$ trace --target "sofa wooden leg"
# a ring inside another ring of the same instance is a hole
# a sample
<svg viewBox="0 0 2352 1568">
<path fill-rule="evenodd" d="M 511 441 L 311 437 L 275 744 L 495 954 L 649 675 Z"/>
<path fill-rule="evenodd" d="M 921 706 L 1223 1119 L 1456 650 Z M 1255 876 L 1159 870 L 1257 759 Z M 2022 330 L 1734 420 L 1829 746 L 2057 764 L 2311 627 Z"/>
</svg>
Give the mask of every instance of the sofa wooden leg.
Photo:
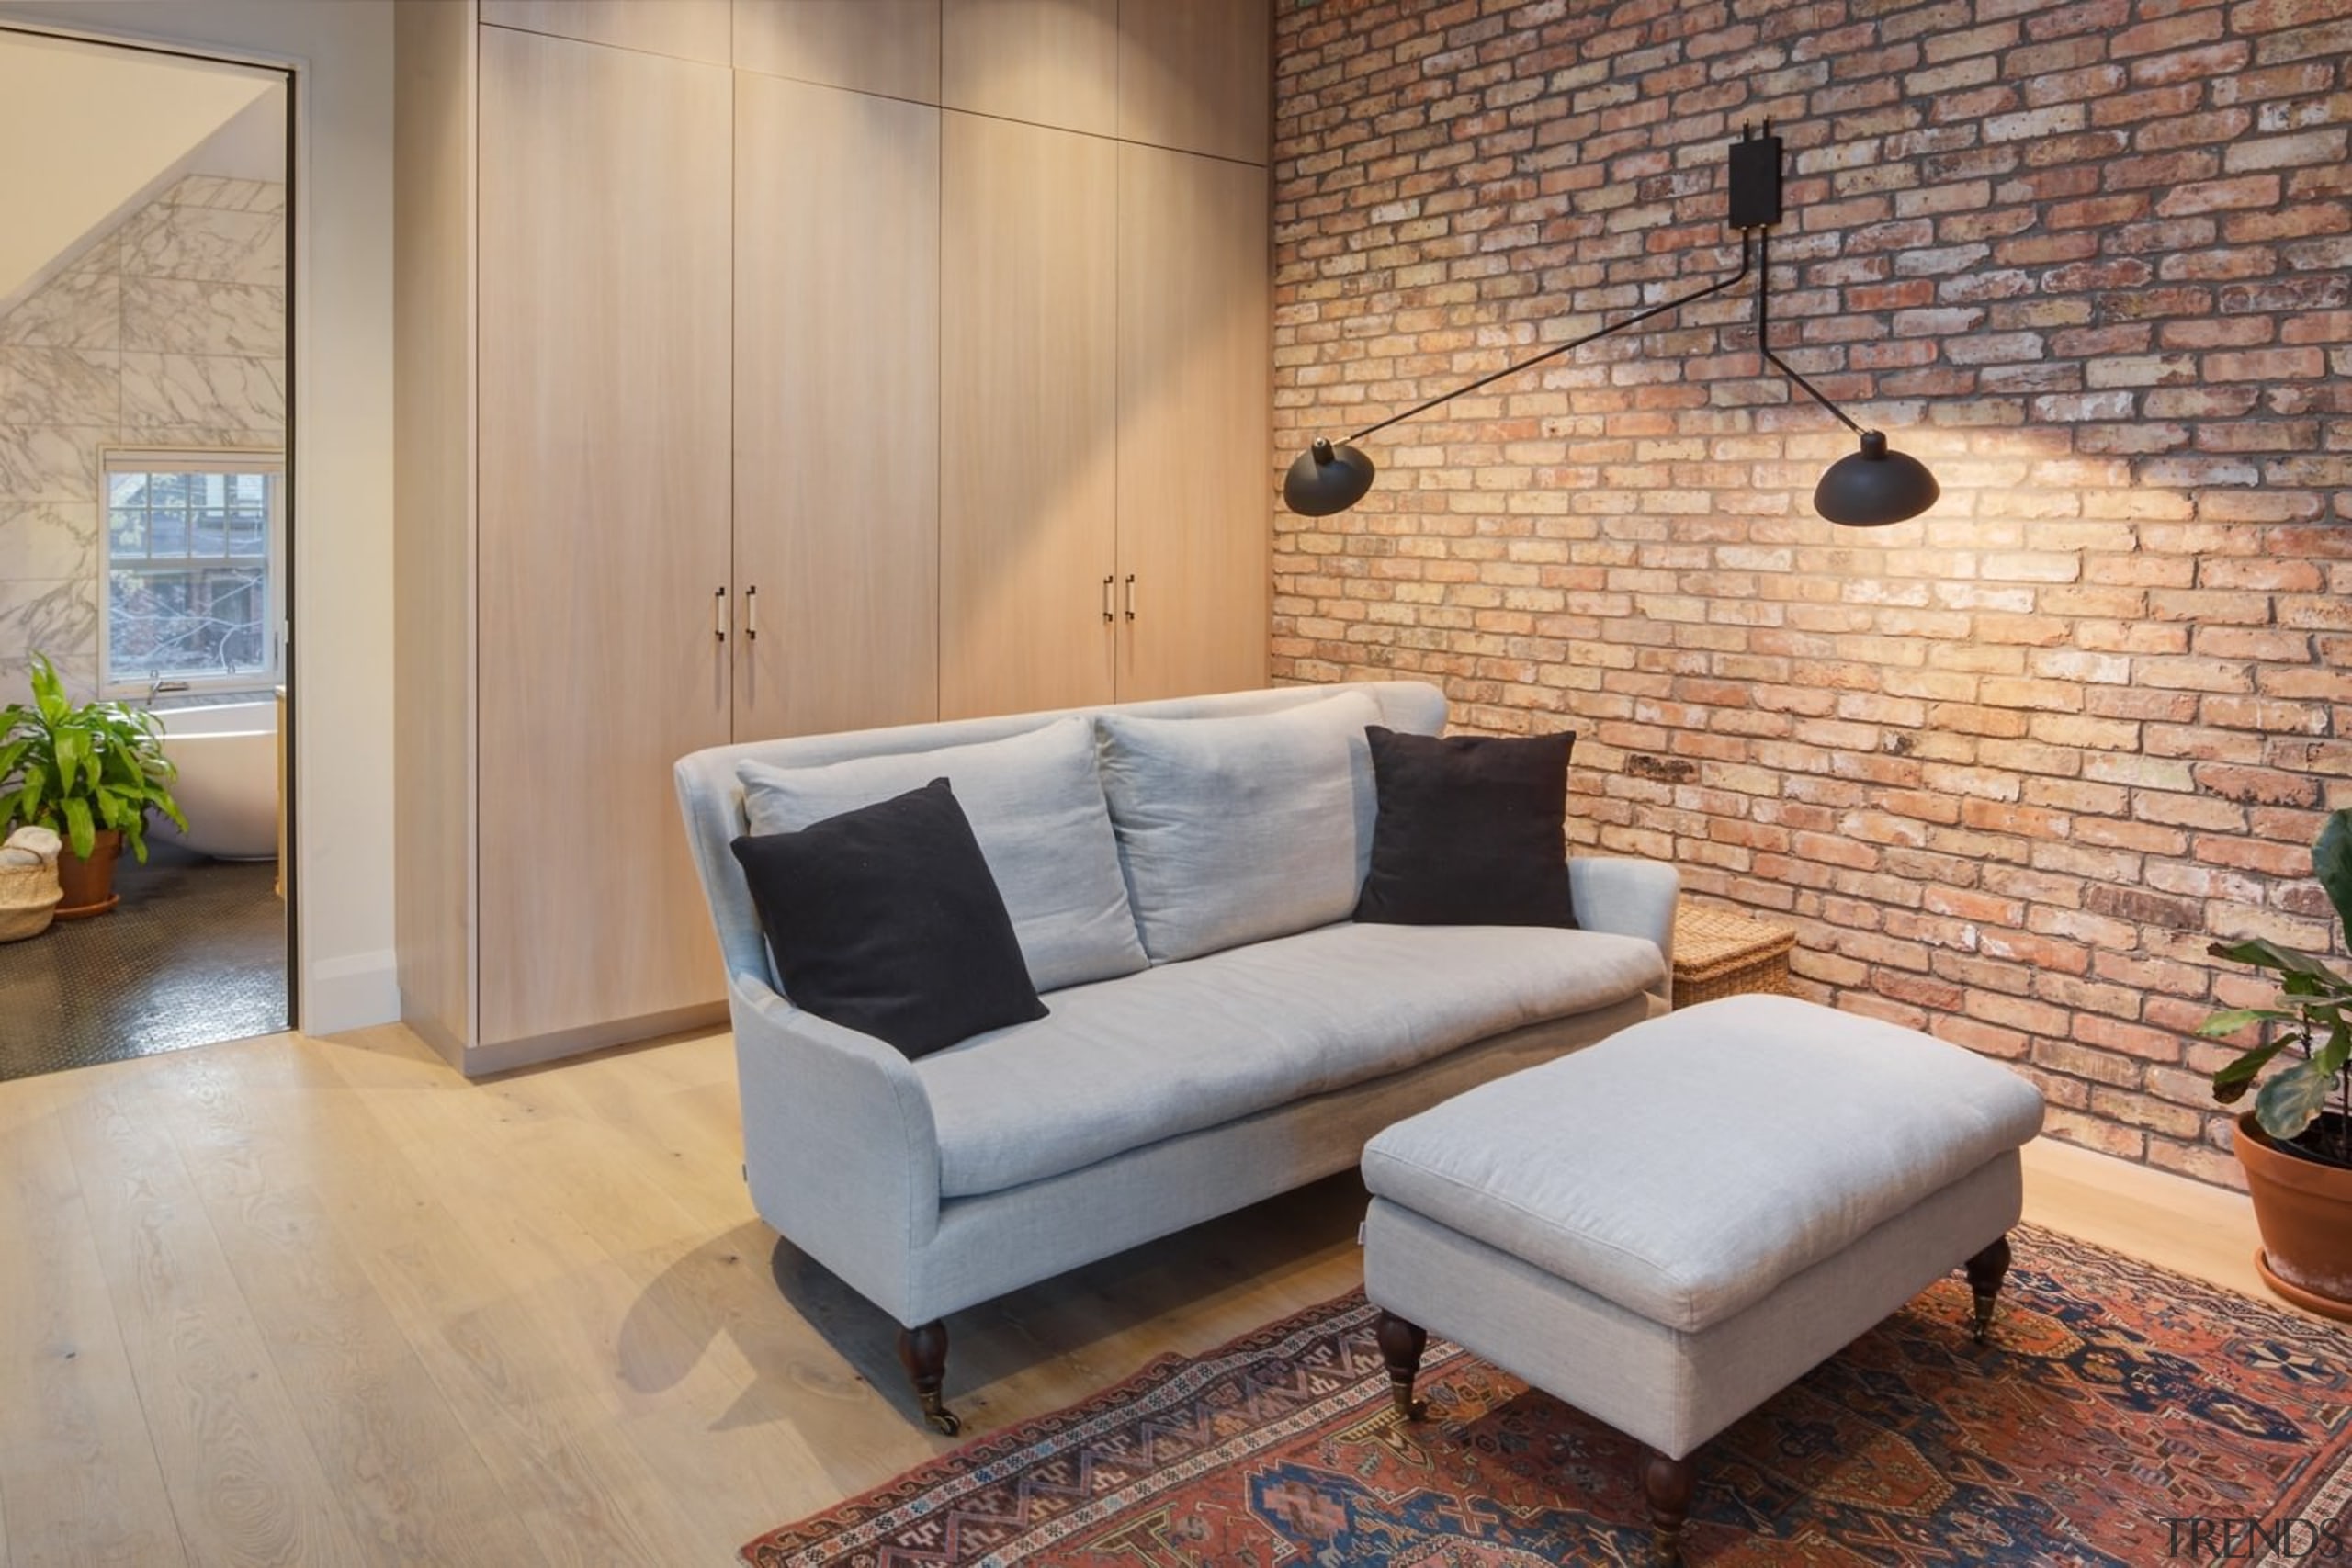
<svg viewBox="0 0 2352 1568">
<path fill-rule="evenodd" d="M 2012 1250 L 2006 1233 L 1966 1261 L 1965 1273 L 1974 1299 L 1973 1335 L 1975 1344 L 1985 1344 L 1998 1293 L 2011 1263 Z"/>
<path fill-rule="evenodd" d="M 1414 1386 L 1427 1341 L 1426 1330 L 1409 1321 L 1384 1311 L 1377 1325 L 1377 1341 L 1389 1374 L 1393 1403 L 1400 1417 L 1408 1421 L 1419 1419 L 1422 1408 L 1414 1400 Z"/>
<path fill-rule="evenodd" d="M 1654 1450 L 1648 1454 L 1642 1472 L 1642 1483 L 1651 1515 L 1653 1561 L 1662 1568 L 1672 1568 L 1681 1562 L 1680 1536 L 1693 1493 L 1694 1466 L 1690 1459 L 1673 1459 Z"/>
<path fill-rule="evenodd" d="M 912 1328 L 900 1328 L 898 1339 L 898 1355 L 910 1379 L 927 1424 L 944 1436 L 954 1437 L 961 1432 L 961 1420 L 944 1404 L 943 1390 L 949 1344 L 947 1332 L 943 1323 L 936 1320 Z"/>
</svg>

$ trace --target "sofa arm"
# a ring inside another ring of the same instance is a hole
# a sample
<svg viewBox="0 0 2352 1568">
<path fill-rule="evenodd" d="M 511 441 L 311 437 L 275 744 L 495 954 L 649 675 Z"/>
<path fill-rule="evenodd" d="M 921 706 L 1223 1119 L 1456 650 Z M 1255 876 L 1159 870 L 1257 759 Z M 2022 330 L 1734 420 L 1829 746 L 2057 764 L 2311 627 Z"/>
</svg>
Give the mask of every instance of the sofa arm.
<svg viewBox="0 0 2352 1568">
<path fill-rule="evenodd" d="M 1674 919 L 1679 895 L 1679 874 L 1671 863 L 1645 859 L 1571 856 L 1569 862 L 1572 897 L 1578 923 L 1586 929 L 1641 937 L 1655 942 L 1667 964 L 1667 975 L 1659 995 L 1671 1003 Z"/>
<path fill-rule="evenodd" d="M 755 1208 L 767 1222 L 879 1306 L 895 1313 L 907 1302 L 910 1256 L 935 1234 L 940 1202 L 940 1164 L 935 1127 L 926 1093 L 907 1059 L 879 1041 L 797 1009 L 756 976 L 738 974 L 730 978 L 730 1005 L 737 1053 L 747 1177 Z"/>
</svg>

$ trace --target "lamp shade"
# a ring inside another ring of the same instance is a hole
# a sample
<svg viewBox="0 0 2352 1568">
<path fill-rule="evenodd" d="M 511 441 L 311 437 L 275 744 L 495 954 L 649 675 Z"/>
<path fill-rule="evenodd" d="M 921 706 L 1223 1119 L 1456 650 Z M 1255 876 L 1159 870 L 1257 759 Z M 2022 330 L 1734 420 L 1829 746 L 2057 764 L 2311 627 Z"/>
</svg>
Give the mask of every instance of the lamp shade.
<svg viewBox="0 0 2352 1568">
<path fill-rule="evenodd" d="M 1355 446 L 1342 444 L 1335 448 L 1330 441 L 1319 438 L 1289 467 L 1283 491 L 1286 506 L 1298 515 L 1319 517 L 1341 512 L 1357 503 L 1369 491 L 1375 473 L 1374 462 Z"/>
<path fill-rule="evenodd" d="M 1837 460 L 1822 477 L 1813 501 L 1817 513 L 1832 523 L 1852 526 L 1877 526 L 1905 521 L 1921 514 L 1939 498 L 1939 485 L 1927 468 L 1917 459 L 1890 448 L 1882 432 L 1862 432 L 1859 451 Z"/>
</svg>

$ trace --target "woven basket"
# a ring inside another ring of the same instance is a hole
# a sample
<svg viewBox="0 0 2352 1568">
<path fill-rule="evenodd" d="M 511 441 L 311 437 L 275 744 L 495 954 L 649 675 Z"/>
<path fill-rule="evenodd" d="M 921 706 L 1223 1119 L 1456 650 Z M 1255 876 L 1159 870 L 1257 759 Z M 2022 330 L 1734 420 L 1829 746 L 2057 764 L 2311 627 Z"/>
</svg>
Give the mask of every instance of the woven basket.
<svg viewBox="0 0 2352 1568">
<path fill-rule="evenodd" d="M 1793 931 L 1728 910 L 1687 905 L 1679 909 L 1675 922 L 1674 1002 L 1677 1009 L 1738 994 L 1793 994 L 1789 958 L 1797 939 Z"/>
<path fill-rule="evenodd" d="M 51 924 L 52 913 L 62 898 L 62 888 L 53 864 L 28 866 L 0 866 L 0 942 L 20 941 L 41 933 Z"/>
</svg>

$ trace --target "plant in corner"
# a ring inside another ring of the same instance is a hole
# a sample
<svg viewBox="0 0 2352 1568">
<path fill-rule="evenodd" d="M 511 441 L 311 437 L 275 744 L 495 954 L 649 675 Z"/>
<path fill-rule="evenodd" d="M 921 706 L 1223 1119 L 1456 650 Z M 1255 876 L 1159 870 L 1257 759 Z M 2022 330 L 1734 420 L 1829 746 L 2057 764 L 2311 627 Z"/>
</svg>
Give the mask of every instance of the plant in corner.
<svg viewBox="0 0 2352 1568">
<path fill-rule="evenodd" d="M 2254 1089 L 2255 1106 L 2238 1118 L 2236 1143 L 2264 1244 L 2256 1262 L 2270 1287 L 2292 1302 L 2332 1317 L 2352 1321 L 2352 981 L 2319 956 L 2259 939 L 2212 944 L 2211 954 L 2244 962 L 2278 976 L 2281 990 L 2273 1006 L 2216 1011 L 2197 1031 L 2203 1037 L 2222 1037 L 2258 1024 L 2266 1031 L 2263 1042 L 2215 1072 L 2211 1084 L 2218 1102 L 2233 1105 Z M 2346 931 L 2352 931 L 2352 807 L 2332 813 L 2313 846 L 2313 870 Z"/>
<path fill-rule="evenodd" d="M 66 892 L 58 918 L 103 913 L 117 901 L 111 888 L 113 863 L 126 842 L 141 863 L 146 859 L 144 830 L 149 810 L 158 810 L 184 830 L 187 825 L 169 789 L 177 771 L 164 752 L 161 723 L 152 712 L 105 700 L 78 705 L 69 701 L 52 661 L 37 652 L 30 657 L 31 705 L 12 704 L 0 711 L 0 838 L 20 823 L 50 827 L 67 840 L 58 869 Z"/>
</svg>

